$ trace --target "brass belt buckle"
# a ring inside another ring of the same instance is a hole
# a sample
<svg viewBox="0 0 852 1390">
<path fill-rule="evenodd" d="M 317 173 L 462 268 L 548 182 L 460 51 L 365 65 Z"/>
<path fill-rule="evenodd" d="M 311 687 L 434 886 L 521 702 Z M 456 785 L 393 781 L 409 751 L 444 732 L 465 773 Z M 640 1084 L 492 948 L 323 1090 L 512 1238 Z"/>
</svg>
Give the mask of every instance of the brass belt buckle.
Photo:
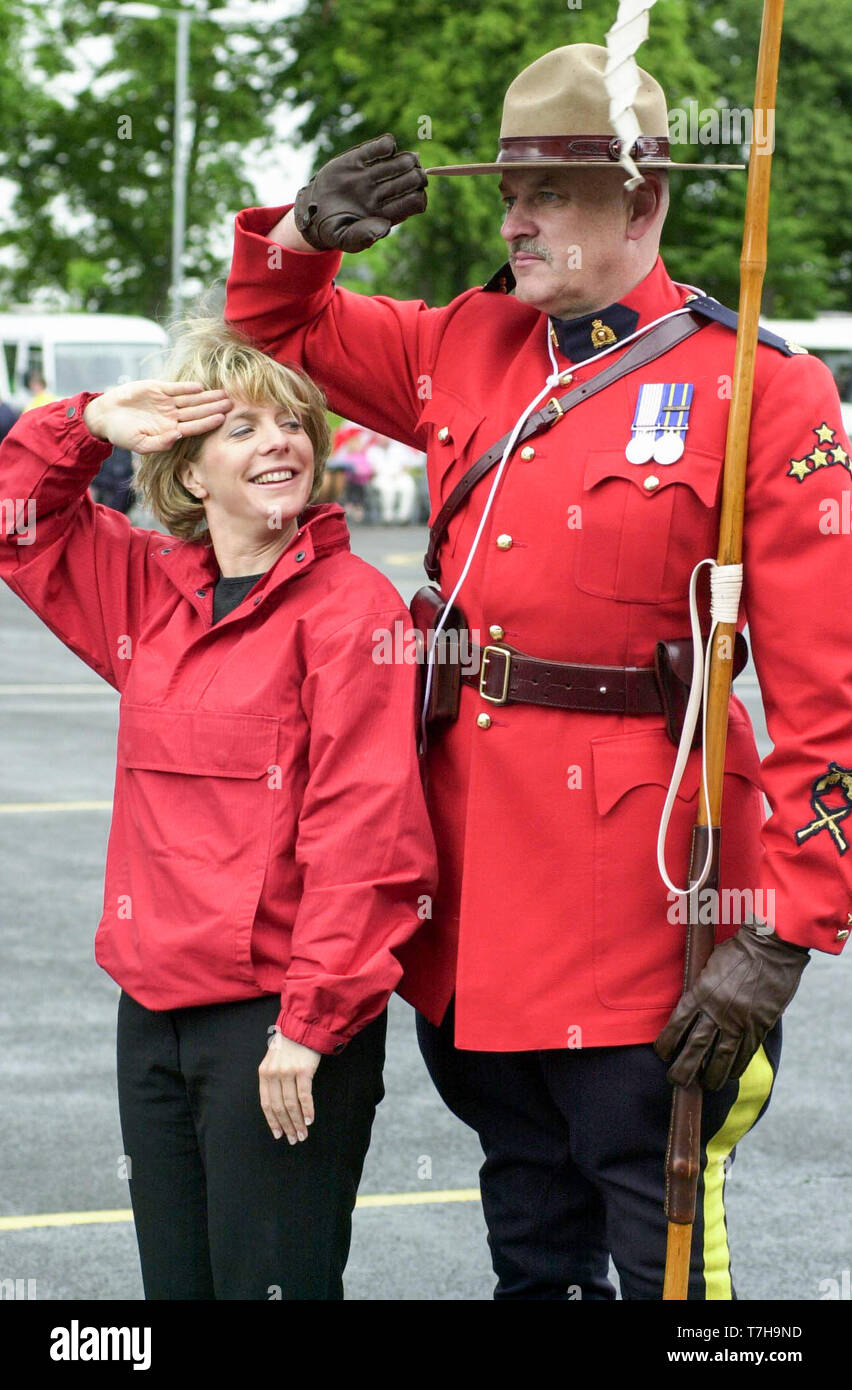
<svg viewBox="0 0 852 1390">
<path fill-rule="evenodd" d="M 481 697 L 488 702 L 503 706 L 507 701 L 511 659 L 511 654 L 503 648 L 492 645 L 486 645 L 482 651 L 479 685 L 479 692 Z M 487 662 L 495 655 L 502 657 L 505 663 L 503 678 L 502 689 L 500 696 L 489 695 L 484 688 Z"/>
</svg>

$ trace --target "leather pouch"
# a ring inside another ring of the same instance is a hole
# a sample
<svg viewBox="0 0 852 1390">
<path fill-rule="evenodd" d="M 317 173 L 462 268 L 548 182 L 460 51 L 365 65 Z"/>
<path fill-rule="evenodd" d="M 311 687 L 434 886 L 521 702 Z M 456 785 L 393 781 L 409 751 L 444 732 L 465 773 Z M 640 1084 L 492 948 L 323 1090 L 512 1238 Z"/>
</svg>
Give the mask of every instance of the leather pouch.
<svg viewBox="0 0 852 1390">
<path fill-rule="evenodd" d="M 677 746 L 680 740 L 692 677 L 693 661 L 693 647 L 691 638 L 658 640 L 655 650 L 654 668 L 664 710 L 668 737 Z M 748 645 L 742 633 L 737 631 L 734 648 L 732 680 L 743 670 L 748 658 Z M 691 745 L 693 749 L 701 747 L 702 727 L 699 719 Z"/>
<path fill-rule="evenodd" d="M 427 724 L 439 721 L 452 721 L 458 717 L 461 679 L 460 653 L 464 648 L 462 637 L 467 625 L 462 611 L 454 605 L 436 643 L 429 705 L 425 715 Z M 410 608 L 414 629 L 420 634 L 419 647 L 420 691 L 419 707 L 422 708 L 428 667 L 427 656 L 434 639 L 434 633 L 446 608 L 446 604 L 439 590 L 434 585 L 424 585 L 413 597 Z"/>
</svg>

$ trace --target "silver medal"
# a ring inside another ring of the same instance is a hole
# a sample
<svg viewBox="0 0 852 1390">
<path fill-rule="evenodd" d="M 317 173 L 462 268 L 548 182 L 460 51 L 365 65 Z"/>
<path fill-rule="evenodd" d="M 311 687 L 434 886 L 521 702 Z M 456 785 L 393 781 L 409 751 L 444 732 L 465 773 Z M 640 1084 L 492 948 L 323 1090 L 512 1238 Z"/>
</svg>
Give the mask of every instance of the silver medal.
<svg viewBox="0 0 852 1390">
<path fill-rule="evenodd" d="M 646 383 L 640 387 L 631 430 L 631 437 L 625 449 L 625 456 L 630 463 L 640 465 L 649 462 L 654 456 L 654 445 L 657 423 L 664 387 L 662 383 Z"/>
<path fill-rule="evenodd" d="M 643 430 L 634 434 L 628 443 L 625 452 L 627 460 L 632 464 L 639 465 L 649 462 L 654 456 L 654 436 L 652 431 Z"/>
<path fill-rule="evenodd" d="M 684 439 L 681 433 L 667 431 L 656 439 L 653 449 L 653 457 L 656 462 L 662 465 L 671 465 L 680 459 L 684 452 Z"/>
</svg>

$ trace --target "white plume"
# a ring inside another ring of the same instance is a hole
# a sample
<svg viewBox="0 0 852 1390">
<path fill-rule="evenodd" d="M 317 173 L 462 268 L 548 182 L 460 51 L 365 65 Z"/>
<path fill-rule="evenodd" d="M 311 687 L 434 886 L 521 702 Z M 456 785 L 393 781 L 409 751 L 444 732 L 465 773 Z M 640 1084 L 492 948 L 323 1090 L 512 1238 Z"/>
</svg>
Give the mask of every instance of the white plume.
<svg viewBox="0 0 852 1390">
<path fill-rule="evenodd" d="M 635 54 L 648 35 L 649 12 L 656 0 L 619 0 L 616 18 L 606 37 L 607 58 L 604 79 L 610 99 L 610 119 L 614 130 L 621 140 L 621 153 L 619 161 L 630 176 L 625 186 L 631 190 L 644 180 L 629 153 L 641 132 L 633 107 L 640 83 Z"/>
</svg>

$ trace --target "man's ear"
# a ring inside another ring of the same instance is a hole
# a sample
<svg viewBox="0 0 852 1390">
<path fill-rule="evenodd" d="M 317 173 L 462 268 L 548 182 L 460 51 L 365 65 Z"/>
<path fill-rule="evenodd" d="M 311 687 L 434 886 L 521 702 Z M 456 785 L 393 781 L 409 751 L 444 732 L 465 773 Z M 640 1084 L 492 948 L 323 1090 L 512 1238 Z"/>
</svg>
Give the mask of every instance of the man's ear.
<svg viewBox="0 0 852 1390">
<path fill-rule="evenodd" d="M 631 240 L 640 240 L 656 224 L 661 215 L 665 214 L 665 192 L 661 179 L 651 171 L 644 175 L 643 181 L 630 195 L 627 236 Z"/>
</svg>

